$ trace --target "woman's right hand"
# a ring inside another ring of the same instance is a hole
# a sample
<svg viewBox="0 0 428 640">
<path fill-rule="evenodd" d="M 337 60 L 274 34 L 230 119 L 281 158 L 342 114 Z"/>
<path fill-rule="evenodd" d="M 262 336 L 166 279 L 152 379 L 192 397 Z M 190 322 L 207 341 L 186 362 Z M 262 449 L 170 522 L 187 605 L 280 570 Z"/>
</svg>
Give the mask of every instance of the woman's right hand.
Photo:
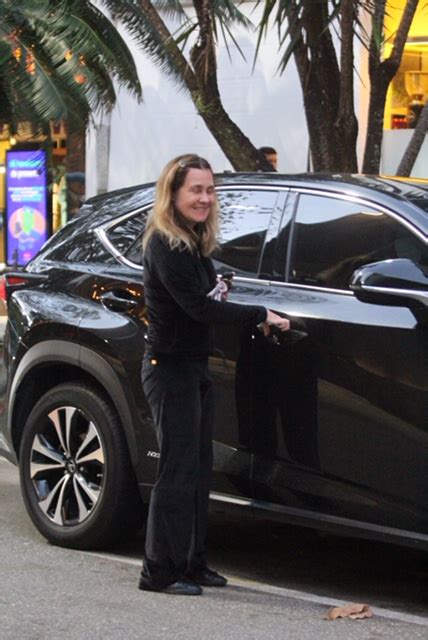
<svg viewBox="0 0 428 640">
<path fill-rule="evenodd" d="M 267 316 L 265 322 L 262 323 L 263 333 L 265 337 L 269 336 L 270 332 L 270 327 L 272 326 L 276 327 L 281 331 L 288 331 L 290 328 L 290 322 L 288 319 L 281 316 L 268 309 L 267 312 Z"/>
</svg>

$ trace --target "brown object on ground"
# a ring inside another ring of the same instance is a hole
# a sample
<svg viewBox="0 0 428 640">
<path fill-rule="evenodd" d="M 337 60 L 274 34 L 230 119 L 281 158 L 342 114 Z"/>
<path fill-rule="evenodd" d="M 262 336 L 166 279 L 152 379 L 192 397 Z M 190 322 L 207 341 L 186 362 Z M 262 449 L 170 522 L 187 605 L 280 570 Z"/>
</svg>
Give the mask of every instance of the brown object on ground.
<svg viewBox="0 0 428 640">
<path fill-rule="evenodd" d="M 331 608 L 325 617 L 326 620 L 334 620 L 338 618 L 343 618 L 360 619 L 373 617 L 373 612 L 369 605 L 365 604 L 352 603 L 352 604 Z"/>
</svg>

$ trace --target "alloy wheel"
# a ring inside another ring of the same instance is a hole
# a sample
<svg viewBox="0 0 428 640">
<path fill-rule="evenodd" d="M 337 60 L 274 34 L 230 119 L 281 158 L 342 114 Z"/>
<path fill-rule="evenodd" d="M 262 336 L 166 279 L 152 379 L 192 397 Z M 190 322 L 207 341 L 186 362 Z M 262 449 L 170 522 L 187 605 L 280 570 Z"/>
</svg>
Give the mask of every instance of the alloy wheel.
<svg viewBox="0 0 428 640">
<path fill-rule="evenodd" d="M 83 411 L 72 406 L 61 406 L 49 412 L 38 428 L 31 445 L 30 462 L 30 476 L 37 498 L 40 509 L 50 521 L 60 526 L 70 526 L 83 523 L 94 509 L 102 493 L 104 482 L 105 451 L 97 426 L 89 419 Z"/>
</svg>

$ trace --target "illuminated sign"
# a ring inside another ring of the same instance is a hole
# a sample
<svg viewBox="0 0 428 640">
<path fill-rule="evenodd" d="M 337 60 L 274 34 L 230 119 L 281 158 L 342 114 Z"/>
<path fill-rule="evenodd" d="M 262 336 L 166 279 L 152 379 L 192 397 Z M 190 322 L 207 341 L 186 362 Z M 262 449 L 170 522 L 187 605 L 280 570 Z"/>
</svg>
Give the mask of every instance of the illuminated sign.
<svg viewBox="0 0 428 640">
<path fill-rule="evenodd" d="M 7 152 L 6 169 L 6 186 L 7 190 L 6 211 L 6 264 L 24 266 L 36 254 L 47 239 L 48 222 L 47 199 L 47 175 L 46 152 L 42 150 L 18 150 Z"/>
</svg>

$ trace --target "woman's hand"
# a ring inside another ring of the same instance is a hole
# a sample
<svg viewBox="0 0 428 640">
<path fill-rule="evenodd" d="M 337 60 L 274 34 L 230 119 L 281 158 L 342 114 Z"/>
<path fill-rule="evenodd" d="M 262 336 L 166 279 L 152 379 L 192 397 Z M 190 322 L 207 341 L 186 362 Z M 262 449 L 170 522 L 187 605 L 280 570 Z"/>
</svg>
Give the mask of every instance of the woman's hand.
<svg viewBox="0 0 428 640">
<path fill-rule="evenodd" d="M 290 330 L 290 321 L 287 319 L 280 316 L 272 311 L 268 309 L 267 312 L 267 316 L 265 322 L 262 323 L 263 333 L 265 337 L 269 336 L 270 332 L 270 327 L 272 326 L 277 327 L 281 332 Z"/>
</svg>

